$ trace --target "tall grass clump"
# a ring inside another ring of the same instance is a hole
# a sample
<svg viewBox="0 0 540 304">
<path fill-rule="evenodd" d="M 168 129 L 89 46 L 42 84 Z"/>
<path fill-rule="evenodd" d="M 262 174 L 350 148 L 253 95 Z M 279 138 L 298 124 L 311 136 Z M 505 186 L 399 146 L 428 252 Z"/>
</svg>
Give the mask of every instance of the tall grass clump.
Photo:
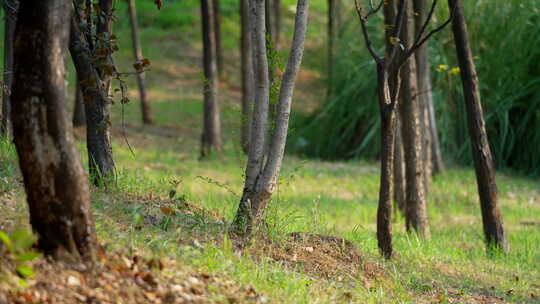
<svg viewBox="0 0 540 304">
<path fill-rule="evenodd" d="M 470 38 L 481 87 L 482 99 L 489 139 L 498 168 L 508 168 L 534 175 L 540 174 L 540 158 L 536 157 L 540 141 L 540 103 L 540 2 L 535 0 L 513 1 L 464 1 L 468 22 Z M 379 151 L 379 135 L 378 106 L 376 100 L 375 67 L 371 64 L 362 40 L 358 22 L 354 18 L 344 31 L 337 55 L 333 82 L 334 92 L 317 113 L 306 119 L 300 119 L 295 122 L 296 131 L 291 139 L 291 149 L 311 157 L 330 159 L 363 158 L 377 158 Z M 466 116 L 459 73 L 451 72 L 457 65 L 451 31 L 447 29 L 433 38 L 429 43 L 433 80 L 434 100 L 443 151 L 446 159 L 461 164 L 470 164 L 472 160 L 466 122 Z M 435 22 L 444 20 L 448 13 L 447 7 L 440 5 Z M 372 24 L 371 32 L 381 34 L 380 21 Z M 377 45 L 382 46 L 381 36 Z"/>
</svg>

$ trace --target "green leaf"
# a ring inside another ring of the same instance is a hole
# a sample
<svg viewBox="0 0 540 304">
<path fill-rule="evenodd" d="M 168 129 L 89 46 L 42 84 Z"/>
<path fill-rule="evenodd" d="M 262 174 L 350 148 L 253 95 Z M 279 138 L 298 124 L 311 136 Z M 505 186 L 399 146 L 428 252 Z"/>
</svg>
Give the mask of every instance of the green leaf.
<svg viewBox="0 0 540 304">
<path fill-rule="evenodd" d="M 28 251 L 24 253 L 17 256 L 16 259 L 17 262 L 27 262 L 32 261 L 40 257 L 41 255 L 40 253 L 33 251 Z"/>
<path fill-rule="evenodd" d="M 16 268 L 17 273 L 24 278 L 27 278 L 35 275 L 35 273 L 31 266 L 21 265 Z"/>
<path fill-rule="evenodd" d="M 4 231 L 0 231 L 0 240 L 5 244 L 9 251 L 13 251 L 13 246 L 12 242 L 10 238 Z"/>
<path fill-rule="evenodd" d="M 31 248 L 35 241 L 36 241 L 36 237 L 27 229 L 21 229 L 19 230 L 18 230 L 13 233 L 11 238 L 13 242 L 13 249 L 16 251 L 22 251 Z"/>
</svg>

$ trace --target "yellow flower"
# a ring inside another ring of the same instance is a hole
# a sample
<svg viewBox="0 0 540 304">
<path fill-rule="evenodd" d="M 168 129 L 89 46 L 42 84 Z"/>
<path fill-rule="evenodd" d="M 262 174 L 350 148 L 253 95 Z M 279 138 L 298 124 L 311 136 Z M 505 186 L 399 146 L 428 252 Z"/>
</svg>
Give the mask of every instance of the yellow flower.
<svg viewBox="0 0 540 304">
<path fill-rule="evenodd" d="M 436 72 L 440 72 L 448 70 L 449 66 L 444 64 L 440 64 L 440 66 L 439 64 L 436 70 L 438 71 Z"/>
<path fill-rule="evenodd" d="M 455 67 L 448 71 L 448 74 L 451 76 L 456 75 L 460 73 L 460 69 L 459 67 Z"/>
</svg>

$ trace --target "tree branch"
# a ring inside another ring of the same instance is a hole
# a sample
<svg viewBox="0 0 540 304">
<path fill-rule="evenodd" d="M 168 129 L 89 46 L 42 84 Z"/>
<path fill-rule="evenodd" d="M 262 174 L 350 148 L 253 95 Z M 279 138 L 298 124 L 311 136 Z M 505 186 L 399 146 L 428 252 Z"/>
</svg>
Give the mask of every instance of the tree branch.
<svg viewBox="0 0 540 304">
<path fill-rule="evenodd" d="M 381 56 L 377 55 L 373 48 L 372 43 L 372 42 L 367 31 L 367 18 L 372 15 L 371 12 L 373 12 L 373 8 L 366 16 L 363 16 L 361 7 L 358 3 L 358 0 L 355 0 L 355 4 L 356 10 L 357 13 L 361 24 L 363 36 L 366 44 L 366 46 L 369 52 L 375 61 L 380 61 L 383 59 Z M 380 9 L 381 5 L 376 9 Z M 381 3 L 385 3 L 382 0 Z"/>
</svg>

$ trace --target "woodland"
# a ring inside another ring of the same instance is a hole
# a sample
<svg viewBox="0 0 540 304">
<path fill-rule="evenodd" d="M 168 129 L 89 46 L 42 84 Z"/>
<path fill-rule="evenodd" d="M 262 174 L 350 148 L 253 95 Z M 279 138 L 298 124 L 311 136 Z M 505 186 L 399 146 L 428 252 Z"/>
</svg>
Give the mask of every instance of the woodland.
<svg viewBox="0 0 540 304">
<path fill-rule="evenodd" d="M 28 303 L 540 303 L 540 49 L 540 2 L 536 0 L 375 0 L 0 0 L 0 58 L 0 304 Z"/>
</svg>

